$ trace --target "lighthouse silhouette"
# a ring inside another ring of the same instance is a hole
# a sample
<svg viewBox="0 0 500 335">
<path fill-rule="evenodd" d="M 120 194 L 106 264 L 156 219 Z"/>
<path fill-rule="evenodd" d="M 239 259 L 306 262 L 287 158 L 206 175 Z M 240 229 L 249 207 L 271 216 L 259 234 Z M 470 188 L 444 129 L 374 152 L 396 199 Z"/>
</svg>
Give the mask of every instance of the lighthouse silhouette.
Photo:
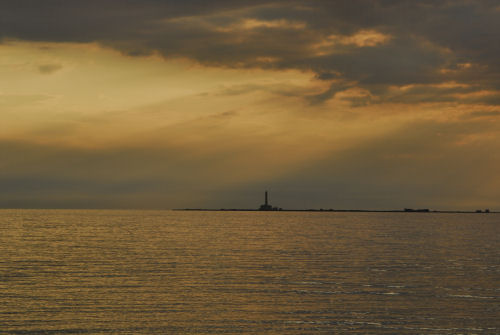
<svg viewBox="0 0 500 335">
<path fill-rule="evenodd" d="M 265 194 L 265 203 L 260 206 L 259 209 L 261 211 L 270 211 L 275 210 L 268 202 L 268 192 L 266 189 Z"/>
</svg>

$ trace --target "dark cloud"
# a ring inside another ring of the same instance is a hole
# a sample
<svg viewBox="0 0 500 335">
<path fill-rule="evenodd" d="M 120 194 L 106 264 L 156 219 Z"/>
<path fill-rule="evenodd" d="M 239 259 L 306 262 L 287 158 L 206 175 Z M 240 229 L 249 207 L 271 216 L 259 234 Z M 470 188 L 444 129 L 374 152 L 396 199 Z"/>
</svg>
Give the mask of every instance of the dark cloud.
<svg viewBox="0 0 500 335">
<path fill-rule="evenodd" d="M 455 81 L 470 85 L 479 90 L 500 90 L 500 13 L 497 2 L 488 0 L 402 1 L 379 0 L 307 1 L 205 1 L 111 0 L 107 1 L 51 0 L 0 1 L 0 38 L 42 41 L 73 42 L 95 42 L 118 49 L 131 56 L 147 55 L 156 52 L 166 57 L 186 57 L 207 65 L 229 67 L 250 67 L 309 70 L 316 72 L 319 79 L 352 82 L 382 97 L 386 87 L 393 85 L 426 84 Z M 352 43 L 352 38 L 361 32 L 376 32 L 390 38 L 383 42 Z M 325 100 L 337 93 L 333 85 L 330 91 L 317 98 L 314 102 Z M 498 104 L 497 99 L 488 99 L 484 104 Z M 427 98 L 447 101 L 449 95 L 442 98 Z"/>
<path fill-rule="evenodd" d="M 500 156 L 495 153 L 500 150 L 500 144 L 487 140 L 474 137 L 499 132 L 498 123 L 477 120 L 472 122 L 447 122 L 427 121 L 413 122 L 404 127 L 346 150 L 334 151 L 322 160 L 291 176 L 287 176 L 268 185 L 264 184 L 256 185 L 255 189 L 266 187 L 274 190 L 275 198 L 280 199 L 279 206 L 291 207 L 355 208 L 383 208 L 387 209 L 411 207 L 441 209 L 463 208 L 465 203 L 471 211 L 475 206 L 498 207 L 498 196 L 497 183 L 492 177 L 494 169 L 500 165 Z"/>
<path fill-rule="evenodd" d="M 203 171 L 214 164 L 202 160 L 194 155 L 188 156 L 177 150 L 166 148 L 127 148 L 87 149 L 71 148 L 55 145 L 42 145 L 28 142 L 14 141 L 0 141 L 0 154 L 4 157 L 0 174 L 0 207 L 49 208 L 167 208 L 186 205 L 189 198 L 201 200 L 193 194 L 201 193 L 221 181 L 223 175 L 215 170 L 210 176 L 214 183 L 205 181 L 206 173 Z M 183 191 L 193 192 L 187 197 Z M 200 180 L 205 180 L 203 185 Z"/>
<path fill-rule="evenodd" d="M 39 65 L 38 68 L 39 72 L 43 74 L 51 74 L 56 72 L 61 69 L 62 69 L 62 65 L 60 64 L 42 64 L 44 65 Z"/>
<path fill-rule="evenodd" d="M 500 117 L 500 111 L 476 111 L 474 112 L 470 112 L 463 116 L 463 119 L 468 119 L 487 118 L 493 118 Z"/>
<path fill-rule="evenodd" d="M 330 86 L 327 90 L 319 94 L 313 95 L 308 96 L 309 101 L 313 104 L 315 104 L 323 102 L 335 96 L 336 93 L 341 92 L 348 89 L 350 87 L 352 87 L 352 83 L 351 85 L 342 83 L 334 83 L 330 85 Z"/>
<path fill-rule="evenodd" d="M 482 88 L 476 85 L 472 86 L 467 86 L 453 85 L 449 86 L 445 85 L 417 85 L 396 89 L 388 90 L 381 95 L 381 98 L 371 100 L 372 103 L 398 103 L 407 104 L 430 103 L 452 102 L 464 104 L 475 104 L 498 105 L 500 101 L 497 94 L 489 94 L 473 95 Z"/>
<path fill-rule="evenodd" d="M 245 170 L 270 169 L 262 145 L 256 148 L 258 154 L 238 151 L 241 156 L 249 156 L 247 161 L 233 164 L 234 152 L 224 151 L 197 154 L 196 146 L 179 150 L 174 148 L 128 147 L 89 150 L 14 141 L 0 141 L 0 154 L 3 158 L 0 174 L 0 207 L 143 208 L 205 207 L 250 208 L 259 206 L 261 190 L 272 189 L 273 204 L 288 208 L 361 208 L 388 209 L 408 207 L 427 207 L 435 209 L 475 209 L 474 207 L 498 209 L 498 178 L 494 179 L 500 162 L 500 142 L 490 140 L 491 136 L 498 136 L 500 130 L 496 112 L 475 112 L 468 118 L 454 122 L 422 121 L 410 123 L 398 129 L 342 149 L 333 149 L 317 160 L 310 161 L 302 168 L 285 171 L 274 177 L 264 176 L 254 178 L 250 181 L 240 180 L 227 182 L 233 175 Z M 213 124 L 234 116 L 232 112 L 207 117 L 207 122 Z"/>
</svg>

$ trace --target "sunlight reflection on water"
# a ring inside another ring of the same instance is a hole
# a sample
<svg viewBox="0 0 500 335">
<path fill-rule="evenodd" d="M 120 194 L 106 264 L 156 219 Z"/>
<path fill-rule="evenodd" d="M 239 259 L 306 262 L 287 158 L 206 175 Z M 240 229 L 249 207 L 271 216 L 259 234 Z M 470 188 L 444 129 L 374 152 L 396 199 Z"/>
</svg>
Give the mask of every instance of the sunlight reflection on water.
<svg viewBox="0 0 500 335">
<path fill-rule="evenodd" d="M 164 333 L 197 334 L 241 333 L 272 334 L 337 333 L 348 334 L 500 334 L 500 245 L 498 224 L 500 216 L 495 214 L 345 213 L 122 211 L 22 210 L 0 210 L 0 333 L 19 334 L 55 334 L 78 333 L 103 334 L 158 334 Z"/>
</svg>

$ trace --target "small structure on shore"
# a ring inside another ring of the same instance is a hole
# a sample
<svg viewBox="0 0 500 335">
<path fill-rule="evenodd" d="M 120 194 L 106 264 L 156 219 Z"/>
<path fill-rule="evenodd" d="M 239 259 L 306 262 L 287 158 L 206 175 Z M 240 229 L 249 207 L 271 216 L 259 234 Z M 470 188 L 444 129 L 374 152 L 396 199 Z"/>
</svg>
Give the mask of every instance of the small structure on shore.
<svg viewBox="0 0 500 335">
<path fill-rule="evenodd" d="M 404 212 L 430 212 L 430 210 L 426 208 L 422 209 L 416 209 L 408 208 L 404 208 Z"/>
<path fill-rule="evenodd" d="M 269 204 L 268 199 L 268 191 L 265 191 L 265 203 L 260 206 L 259 209 L 261 211 L 277 211 L 281 209 L 277 207 L 273 207 Z"/>
</svg>

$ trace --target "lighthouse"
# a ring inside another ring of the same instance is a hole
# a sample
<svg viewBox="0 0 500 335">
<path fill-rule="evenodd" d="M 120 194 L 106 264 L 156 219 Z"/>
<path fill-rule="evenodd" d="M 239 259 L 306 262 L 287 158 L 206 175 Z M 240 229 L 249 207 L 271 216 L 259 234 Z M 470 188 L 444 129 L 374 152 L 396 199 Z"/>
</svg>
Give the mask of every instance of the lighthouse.
<svg viewBox="0 0 500 335">
<path fill-rule="evenodd" d="M 260 206 L 259 209 L 261 211 L 266 211 L 277 210 L 270 205 L 269 206 L 268 199 L 268 191 L 265 191 L 265 203 Z"/>
</svg>

